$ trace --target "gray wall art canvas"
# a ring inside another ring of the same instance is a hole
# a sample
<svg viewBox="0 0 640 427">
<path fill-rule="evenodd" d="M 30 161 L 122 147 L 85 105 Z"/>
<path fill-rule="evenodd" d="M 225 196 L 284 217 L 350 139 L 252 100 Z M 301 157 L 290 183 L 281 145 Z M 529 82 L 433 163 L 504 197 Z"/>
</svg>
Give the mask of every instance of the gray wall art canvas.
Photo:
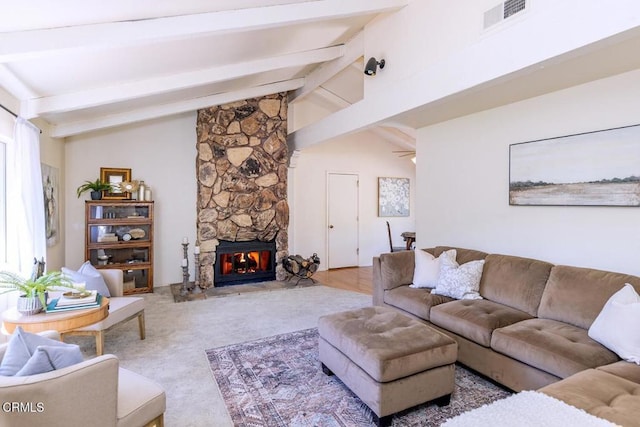
<svg viewBox="0 0 640 427">
<path fill-rule="evenodd" d="M 603 206 L 640 206 L 640 125 L 630 126 L 540 140 L 510 145 L 509 192 L 509 205 Z"/>
<path fill-rule="evenodd" d="M 409 216 L 409 198 L 410 180 L 406 178 L 380 177 L 378 179 L 379 201 L 378 216 L 383 217 L 405 217 Z"/>
</svg>

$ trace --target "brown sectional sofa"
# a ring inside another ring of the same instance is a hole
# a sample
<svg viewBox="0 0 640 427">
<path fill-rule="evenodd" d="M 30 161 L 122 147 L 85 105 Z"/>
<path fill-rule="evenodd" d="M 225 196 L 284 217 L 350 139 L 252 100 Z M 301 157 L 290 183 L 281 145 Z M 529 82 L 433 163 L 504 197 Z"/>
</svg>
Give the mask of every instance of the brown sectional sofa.
<svg viewBox="0 0 640 427">
<path fill-rule="evenodd" d="M 594 269 L 555 265 L 539 260 L 499 254 L 489 254 L 475 250 L 441 246 L 424 250 L 437 257 L 447 249 L 456 249 L 458 264 L 485 259 L 480 285 L 482 300 L 459 300 L 432 294 L 428 288 L 411 288 L 415 263 L 413 250 L 383 254 L 373 259 L 373 304 L 395 308 L 446 333 L 458 342 L 458 361 L 515 391 L 537 389 L 607 419 L 625 425 L 632 419 L 640 425 L 640 366 L 620 360 L 617 355 L 588 336 L 588 329 L 610 297 L 627 282 L 640 292 L 640 277 Z M 599 383 L 608 379 L 608 388 Z M 597 382 L 599 392 L 591 391 Z"/>
</svg>

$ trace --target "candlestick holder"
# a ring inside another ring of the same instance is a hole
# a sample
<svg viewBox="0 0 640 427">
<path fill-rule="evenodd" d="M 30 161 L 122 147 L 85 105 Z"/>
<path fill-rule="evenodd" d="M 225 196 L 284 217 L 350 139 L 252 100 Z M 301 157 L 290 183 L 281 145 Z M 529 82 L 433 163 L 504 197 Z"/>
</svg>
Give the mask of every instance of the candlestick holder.
<svg viewBox="0 0 640 427">
<path fill-rule="evenodd" d="M 183 280 L 181 292 L 180 291 L 181 296 L 186 296 L 189 292 L 189 283 L 188 260 L 188 243 L 182 243 L 183 249 L 183 263 L 182 267 L 183 273 Z"/>
<path fill-rule="evenodd" d="M 187 260 L 187 268 L 188 266 L 188 248 L 189 244 L 184 242 L 182 243 L 183 249 L 183 259 Z"/>
<path fill-rule="evenodd" d="M 199 272 L 200 268 L 199 257 L 199 253 L 194 253 L 194 286 L 192 291 L 194 294 L 198 294 L 202 292 L 201 288 L 200 287 Z"/>
<path fill-rule="evenodd" d="M 189 275 L 187 266 L 182 266 L 183 274 L 183 280 L 182 287 L 180 293 L 181 296 L 185 296 L 189 293 L 188 284 Z"/>
</svg>

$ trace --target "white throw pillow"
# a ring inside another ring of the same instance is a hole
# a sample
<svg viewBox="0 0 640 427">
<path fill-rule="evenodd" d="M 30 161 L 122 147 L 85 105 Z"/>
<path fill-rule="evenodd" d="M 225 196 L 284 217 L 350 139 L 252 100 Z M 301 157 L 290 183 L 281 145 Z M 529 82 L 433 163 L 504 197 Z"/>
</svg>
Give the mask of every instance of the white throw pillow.
<svg viewBox="0 0 640 427">
<path fill-rule="evenodd" d="M 640 365 L 640 331 L 638 327 L 640 323 L 640 297 L 633 286 L 627 283 L 624 287 L 611 296 L 588 330 L 588 336 L 617 354 L 620 358 Z"/>
<path fill-rule="evenodd" d="M 436 285 L 438 280 L 440 269 L 440 257 L 436 258 L 431 254 L 422 250 L 417 249 L 414 250 L 415 256 L 415 265 L 413 278 L 413 282 L 409 287 L 416 288 L 434 288 Z"/>
<path fill-rule="evenodd" d="M 445 252 L 446 256 L 441 257 L 440 273 L 437 285 L 431 294 L 447 296 L 457 299 L 482 299 L 479 293 L 479 286 L 484 264 L 484 260 L 478 260 L 459 265 L 456 260 L 457 252 L 455 250 Z"/>
</svg>

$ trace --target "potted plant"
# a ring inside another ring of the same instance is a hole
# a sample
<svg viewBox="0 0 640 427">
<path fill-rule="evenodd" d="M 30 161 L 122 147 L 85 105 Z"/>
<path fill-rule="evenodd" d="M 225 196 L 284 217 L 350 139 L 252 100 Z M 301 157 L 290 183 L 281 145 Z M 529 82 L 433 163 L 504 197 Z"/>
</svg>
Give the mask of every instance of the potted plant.
<svg viewBox="0 0 640 427">
<path fill-rule="evenodd" d="M 0 294 L 18 290 L 21 294 L 18 299 L 17 308 L 19 312 L 29 315 L 39 313 L 46 305 L 46 300 L 48 291 L 59 290 L 60 287 L 73 289 L 74 287 L 71 281 L 59 271 L 46 273 L 39 277 L 26 279 L 17 274 L 6 271 L 0 271 Z"/>
<path fill-rule="evenodd" d="M 82 185 L 77 188 L 77 193 L 78 199 L 81 195 L 81 194 L 87 191 L 91 191 L 91 200 L 101 200 L 103 191 L 112 191 L 112 186 L 110 183 L 103 181 L 99 178 L 94 181 L 87 180 Z"/>
</svg>

